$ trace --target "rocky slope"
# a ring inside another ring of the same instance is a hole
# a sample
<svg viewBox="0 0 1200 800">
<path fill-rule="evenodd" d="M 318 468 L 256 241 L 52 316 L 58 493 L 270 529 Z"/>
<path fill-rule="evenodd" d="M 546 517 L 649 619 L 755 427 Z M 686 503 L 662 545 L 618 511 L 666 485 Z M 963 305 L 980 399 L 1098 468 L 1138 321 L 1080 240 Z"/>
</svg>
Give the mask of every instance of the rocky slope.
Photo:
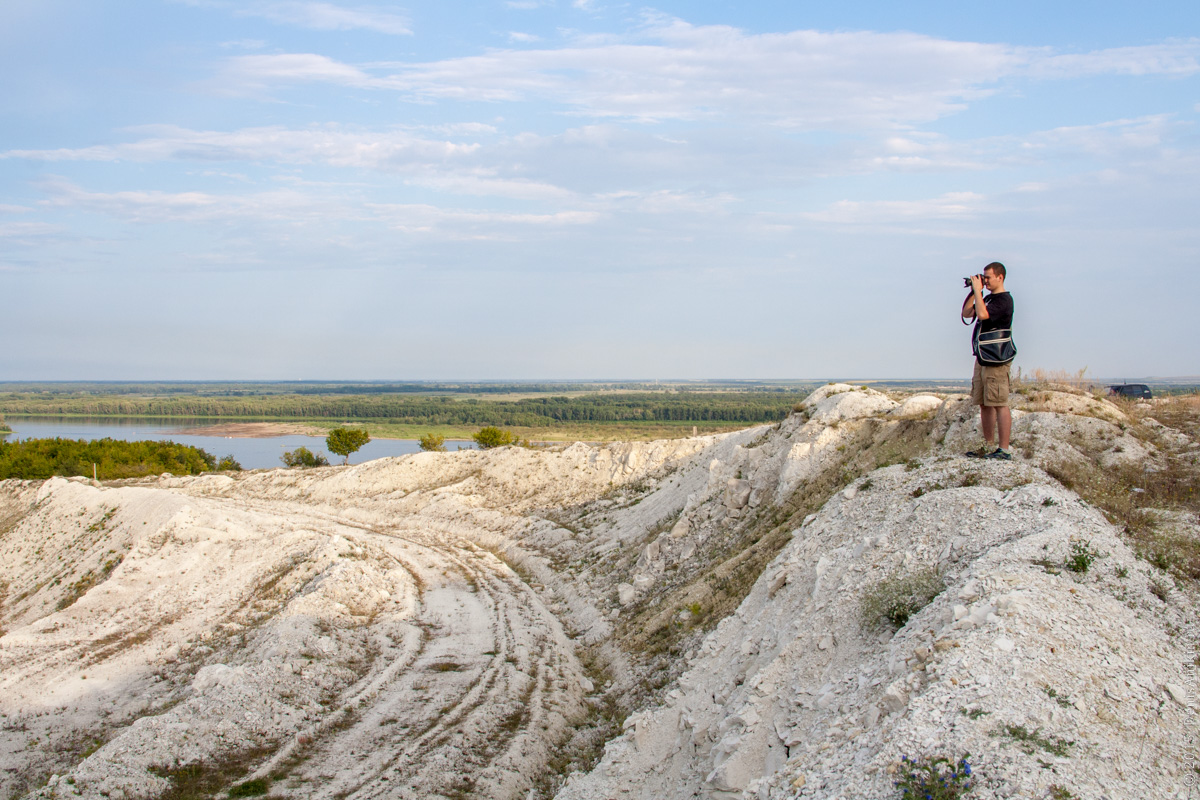
<svg viewBox="0 0 1200 800">
<path fill-rule="evenodd" d="M 1197 445 L 1187 433 L 1135 419 L 1105 401 L 1050 390 L 1026 398 L 1013 432 L 1021 457 L 1009 464 L 962 458 L 978 437 L 972 409 L 959 398 L 911 397 L 902 403 L 870 390 L 834 384 L 817 391 L 785 422 L 717 437 L 541 451 L 516 448 L 409 456 L 346 467 L 202 476 L 100 486 L 81 480 L 0 483 L 0 792 L 14 797 L 223 797 L 233 786 L 281 797 L 502 798 L 889 797 L 903 757 L 973 754 L 979 797 L 1047 797 L 1054 786 L 1080 797 L 1186 797 L 1195 780 L 1197 619 L 1194 587 L 1134 556 L 1127 536 L 1041 468 L 1084 463 L 1111 469 L 1195 456 Z M 865 610 L 887 608 L 889 589 L 906 580 L 937 584 L 899 629 Z M 1177 535 L 1199 536 L 1194 515 L 1165 510 L 1160 516 Z"/>
</svg>

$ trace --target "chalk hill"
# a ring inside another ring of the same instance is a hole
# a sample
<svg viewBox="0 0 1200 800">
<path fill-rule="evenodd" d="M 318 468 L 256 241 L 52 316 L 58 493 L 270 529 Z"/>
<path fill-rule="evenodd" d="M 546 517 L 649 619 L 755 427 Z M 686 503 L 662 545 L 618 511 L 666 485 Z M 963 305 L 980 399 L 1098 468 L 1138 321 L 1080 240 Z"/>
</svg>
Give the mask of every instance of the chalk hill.
<svg viewBox="0 0 1200 800">
<path fill-rule="evenodd" d="M 1194 459 L 1198 445 L 1186 433 L 1132 418 L 1106 401 L 1051 390 L 1026 399 L 1013 438 L 1027 452 L 1008 464 L 961 457 L 978 439 L 972 408 L 960 398 L 910 397 L 900 402 L 868 389 L 835 384 L 818 390 L 785 422 L 718 436 L 639 444 L 427 453 L 352 466 L 154 479 L 101 486 L 82 479 L 0 483 L 0 792 L 15 797 L 187 797 L 265 792 L 276 797 L 501 798 L 890 797 L 903 757 L 973 754 L 980 797 L 1046 797 L 1054 784 L 1084 798 L 1186 797 L 1197 727 L 1195 660 L 1200 633 L 1194 587 L 1137 558 L 1119 529 L 1042 470 L 1049 463 L 1153 464 L 1165 456 Z M 935 586 L 898 629 L 863 610 L 887 606 L 887 588 L 918 577 Z M 1182 535 L 1199 536 L 1194 518 L 1162 512 L 1163 523 Z"/>
</svg>

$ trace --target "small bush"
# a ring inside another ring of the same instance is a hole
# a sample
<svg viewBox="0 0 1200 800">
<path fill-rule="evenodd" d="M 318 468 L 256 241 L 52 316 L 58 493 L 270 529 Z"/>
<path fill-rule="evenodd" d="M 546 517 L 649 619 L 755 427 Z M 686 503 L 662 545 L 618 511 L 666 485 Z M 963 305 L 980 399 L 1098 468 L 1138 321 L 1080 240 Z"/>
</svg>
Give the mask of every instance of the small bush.
<svg viewBox="0 0 1200 800">
<path fill-rule="evenodd" d="M 912 616 L 926 606 L 946 587 L 936 568 L 921 568 L 906 575 L 894 574 L 865 592 L 860 604 L 860 609 L 863 626 L 868 630 L 877 629 L 886 623 L 897 629 L 902 628 Z"/>
<path fill-rule="evenodd" d="M 488 426 L 483 428 L 472 437 L 480 449 L 489 449 L 502 446 L 513 445 L 516 441 L 516 437 L 510 431 L 504 430 L 494 426 Z"/>
<path fill-rule="evenodd" d="M 289 467 L 305 467 L 303 468 L 322 466 L 328 466 L 328 461 L 323 455 L 315 454 L 305 447 L 302 446 L 293 451 L 286 451 L 282 454 L 281 459 L 284 464 Z"/>
<path fill-rule="evenodd" d="M 1071 543 L 1071 554 L 1064 563 L 1064 569 L 1080 574 L 1088 572 L 1092 564 L 1101 554 L 1091 547 L 1090 541 L 1076 541 Z"/>
<path fill-rule="evenodd" d="M 216 470 L 220 471 L 241 471 L 243 468 L 233 455 L 229 454 L 221 458 L 217 464 Z"/>
<path fill-rule="evenodd" d="M 969 754 L 965 754 L 955 763 L 944 757 L 938 757 L 930 760 L 902 758 L 904 773 L 894 785 L 901 791 L 901 800 L 955 800 L 964 797 L 972 791 L 975 785 L 975 781 L 972 768 L 968 761 Z"/>
<path fill-rule="evenodd" d="M 446 437 L 430 433 L 421 437 L 418 441 L 419 446 L 422 451 L 431 452 L 446 452 L 445 441 Z"/>
<path fill-rule="evenodd" d="M 266 778 L 257 778 L 237 784 L 229 790 L 229 797 L 254 797 L 264 795 L 269 791 L 270 781 Z"/>
</svg>

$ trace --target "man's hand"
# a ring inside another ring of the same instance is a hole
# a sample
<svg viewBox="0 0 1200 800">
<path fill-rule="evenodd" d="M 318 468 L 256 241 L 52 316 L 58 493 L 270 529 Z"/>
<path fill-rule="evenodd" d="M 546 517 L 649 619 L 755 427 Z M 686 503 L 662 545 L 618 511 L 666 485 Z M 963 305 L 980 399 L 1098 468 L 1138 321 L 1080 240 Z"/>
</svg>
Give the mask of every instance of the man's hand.
<svg viewBox="0 0 1200 800">
<path fill-rule="evenodd" d="M 973 291 L 976 294 L 981 294 L 983 287 L 981 275 L 972 275 L 970 279 Z"/>
</svg>

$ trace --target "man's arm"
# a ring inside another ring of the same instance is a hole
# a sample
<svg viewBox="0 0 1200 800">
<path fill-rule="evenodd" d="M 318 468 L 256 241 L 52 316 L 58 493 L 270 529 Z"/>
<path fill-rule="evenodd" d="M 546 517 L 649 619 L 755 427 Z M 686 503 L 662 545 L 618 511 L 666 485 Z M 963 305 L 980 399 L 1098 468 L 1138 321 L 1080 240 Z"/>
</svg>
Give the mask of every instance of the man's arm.
<svg viewBox="0 0 1200 800">
<path fill-rule="evenodd" d="M 976 314 L 973 295 L 968 295 L 964 300 L 960 316 L 965 319 L 973 319 Z"/>
<path fill-rule="evenodd" d="M 968 318 L 974 317 L 980 320 L 986 320 L 990 318 L 987 308 L 982 295 L 982 282 L 979 275 L 975 275 L 971 277 L 972 291 L 972 296 L 964 304 L 964 310 L 963 317 Z M 967 302 L 972 303 L 971 313 L 967 315 L 966 310 Z"/>
</svg>

